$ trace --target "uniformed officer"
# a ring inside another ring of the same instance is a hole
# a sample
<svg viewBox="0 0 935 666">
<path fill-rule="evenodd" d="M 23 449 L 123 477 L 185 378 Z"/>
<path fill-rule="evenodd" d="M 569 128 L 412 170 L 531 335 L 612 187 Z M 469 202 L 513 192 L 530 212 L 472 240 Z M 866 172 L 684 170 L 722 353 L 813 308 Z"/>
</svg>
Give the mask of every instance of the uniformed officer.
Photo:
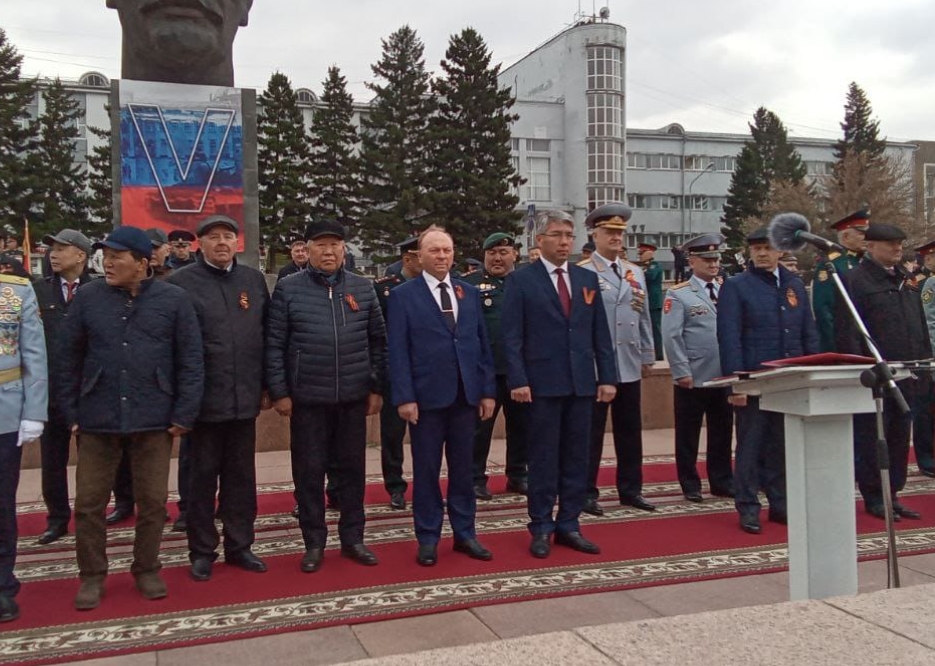
<svg viewBox="0 0 935 666">
<path fill-rule="evenodd" d="M 603 510 L 597 501 L 599 495 L 597 481 L 600 466 L 608 407 L 611 409 L 614 445 L 617 461 L 616 485 L 620 503 L 647 511 L 653 511 L 657 508 L 642 496 L 642 457 L 641 378 L 647 376 L 655 361 L 651 320 L 647 302 L 645 277 L 640 267 L 621 258 L 624 254 L 624 233 L 632 211 L 625 203 L 609 203 L 595 209 L 586 217 L 586 226 L 591 230 L 596 250 L 590 259 L 580 262 L 579 266 L 597 273 L 599 284 L 616 357 L 617 391 L 612 403 L 597 402 L 593 405 L 591 440 L 589 455 L 589 482 L 588 499 L 583 510 L 594 515 L 603 515 Z"/>
<path fill-rule="evenodd" d="M 829 257 L 841 279 L 849 271 L 857 266 L 866 248 L 865 234 L 870 218 L 869 209 L 861 209 L 830 225 L 836 230 L 839 243 L 847 249 L 846 253 L 831 253 Z M 825 352 L 838 351 L 835 346 L 835 315 L 836 287 L 827 270 L 819 265 L 812 287 L 813 308 L 820 337 L 820 351 Z"/>
<path fill-rule="evenodd" d="M 12 621 L 19 617 L 19 607 L 14 599 L 21 586 L 14 573 L 17 545 L 16 496 L 19 479 L 23 443 L 40 437 L 47 419 L 48 381 L 46 344 L 36 296 L 28 278 L 0 274 L 0 381 L 0 450 L 0 623 Z"/>
<path fill-rule="evenodd" d="M 506 427 L 506 459 L 507 491 L 525 495 L 527 491 L 527 475 L 525 413 L 525 404 L 516 402 L 511 399 L 506 377 L 506 366 L 500 327 L 505 279 L 514 269 L 517 254 L 514 236 L 499 231 L 487 237 L 483 243 L 484 257 L 483 269 L 462 277 L 464 281 L 478 287 L 489 338 L 492 347 L 497 387 L 496 401 L 493 417 L 487 420 L 479 420 L 475 431 L 474 444 L 474 486 L 476 498 L 488 501 L 492 496 L 487 484 L 486 468 L 495 421 L 501 407 L 504 412 Z"/>
<path fill-rule="evenodd" d="M 935 444 L 933 440 L 935 425 L 932 410 L 935 403 L 935 383 L 931 374 L 919 374 L 917 389 L 917 399 L 913 405 L 913 447 L 915 451 L 916 462 L 921 473 L 926 476 L 935 477 Z M 922 266 L 919 272 L 924 278 L 920 286 L 921 299 L 930 341 L 935 349 L 935 279 L 932 274 L 935 269 L 935 240 L 916 249 Z"/>
<path fill-rule="evenodd" d="M 663 347 L 661 335 L 661 321 L 663 302 L 663 269 L 655 259 L 656 245 L 647 242 L 643 242 L 638 245 L 638 263 L 644 271 L 646 283 L 653 334 L 654 347 L 656 355 L 656 360 L 663 360 Z"/>
<path fill-rule="evenodd" d="M 188 265 L 196 263 L 196 258 L 192 255 L 191 246 L 195 239 L 195 235 L 189 231 L 176 229 L 168 233 L 168 240 L 172 247 L 171 254 L 166 264 L 172 269 L 178 269 Z"/>
<path fill-rule="evenodd" d="M 590 259 L 593 254 L 595 250 L 595 245 L 592 240 L 588 240 L 582 247 L 581 252 L 581 259 L 584 260 Z"/>
<path fill-rule="evenodd" d="M 722 376 L 717 337 L 717 307 L 720 284 L 720 247 L 724 239 L 720 234 L 704 234 L 688 241 L 683 247 L 692 270 L 692 278 L 673 287 L 666 293 L 662 316 L 662 335 L 674 382 L 675 451 L 678 480 L 687 501 L 702 502 L 701 483 L 696 467 L 700 434 L 703 418 L 707 423 L 707 471 L 711 493 L 716 496 L 733 497 L 731 459 L 733 413 L 728 401 L 729 389 L 703 387 L 704 382 Z"/>
<path fill-rule="evenodd" d="M 908 277 L 901 264 L 905 233 L 894 225 L 871 223 L 866 231 L 867 251 L 859 265 L 845 276 L 844 283 L 869 333 L 884 359 L 891 361 L 926 359 L 932 357 L 932 347 L 928 334 L 919 292 L 907 286 Z M 854 415 L 855 469 L 859 489 L 864 499 L 866 513 L 884 519 L 883 498 L 876 451 L 876 414 Z M 895 496 L 904 487 L 907 470 L 911 415 L 901 413 L 895 400 L 887 395 L 884 399 L 883 419 L 890 464 L 890 492 L 893 499 L 893 508 L 897 517 L 919 519 L 919 513 L 902 505 Z M 843 303 L 838 301 L 836 311 L 836 342 L 840 353 L 867 354 L 862 338 Z M 908 403 L 912 405 L 915 398 L 915 381 L 901 381 L 898 385 Z"/>
<path fill-rule="evenodd" d="M 399 415 L 391 399 L 389 377 L 387 376 L 383 391 L 384 399 L 380 414 L 381 448 L 381 462 L 384 485 L 390 497 L 390 508 L 401 510 L 406 508 L 405 494 L 409 485 L 403 476 L 404 449 L 403 445 L 407 424 Z M 419 276 L 422 271 L 418 251 L 418 236 L 414 236 L 397 245 L 400 256 L 398 272 L 391 273 L 374 281 L 374 286 L 384 319 L 388 322 L 388 300 L 392 289 L 406 281 Z"/>
</svg>

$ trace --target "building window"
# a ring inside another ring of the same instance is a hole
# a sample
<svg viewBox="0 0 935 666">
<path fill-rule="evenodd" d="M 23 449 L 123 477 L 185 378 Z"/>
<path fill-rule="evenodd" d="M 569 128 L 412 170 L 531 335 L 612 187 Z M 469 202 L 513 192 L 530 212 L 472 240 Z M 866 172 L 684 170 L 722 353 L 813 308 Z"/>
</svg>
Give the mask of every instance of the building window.
<svg viewBox="0 0 935 666">
<path fill-rule="evenodd" d="M 627 197 L 627 204 L 633 209 L 645 209 L 649 208 L 649 197 L 645 195 L 635 194 L 629 194 Z"/>
<path fill-rule="evenodd" d="M 688 197 L 689 203 L 688 208 L 692 210 L 706 211 L 711 209 L 710 204 L 709 197 L 704 195 L 695 195 Z"/>
<path fill-rule="evenodd" d="M 593 187 L 588 189 L 588 210 L 592 210 L 607 203 L 616 202 L 621 202 L 625 200 L 625 190 L 621 187 Z"/>
<path fill-rule="evenodd" d="M 935 198 L 935 164 L 929 163 L 924 163 L 924 198 Z"/>
<path fill-rule="evenodd" d="M 526 195 L 525 199 L 531 201 L 551 201 L 550 174 L 550 158 L 544 157 L 527 157 L 528 177 L 528 181 L 526 185 Z"/>
<path fill-rule="evenodd" d="M 511 162 L 514 174 L 519 175 L 520 171 L 520 159 L 518 155 L 511 155 Z M 511 183 L 509 187 L 510 194 L 518 196 L 520 195 L 518 186 Z"/>
<path fill-rule="evenodd" d="M 624 185 L 624 173 L 623 162 L 624 146 L 621 142 L 606 140 L 588 142 L 588 182 L 592 184 L 601 184 Z"/>
<path fill-rule="evenodd" d="M 550 152 L 550 140 L 546 139 L 526 139 L 526 148 L 527 152 L 543 152 L 547 153 Z"/>
<path fill-rule="evenodd" d="M 600 90 L 623 91 L 623 51 L 620 47 L 606 46 L 593 46 L 588 48 L 588 79 L 587 86 L 589 90 Z"/>
<path fill-rule="evenodd" d="M 806 170 L 808 175 L 819 176 L 832 175 L 833 166 L 833 162 L 821 161 L 816 160 L 814 161 L 805 161 Z"/>
<path fill-rule="evenodd" d="M 299 88 L 296 92 L 297 101 L 302 104 L 314 104 L 316 100 L 314 93 L 310 90 L 305 88 Z"/>
<path fill-rule="evenodd" d="M 588 137 L 606 137 L 624 139 L 623 105 L 622 95 L 611 93 L 589 93 L 587 97 L 588 109 Z"/>
<path fill-rule="evenodd" d="M 79 80 L 80 85 L 92 87 L 109 87 L 109 82 L 106 76 L 98 72 L 88 72 L 81 76 Z"/>
<path fill-rule="evenodd" d="M 647 155 L 640 153 L 628 153 L 627 158 L 627 164 L 628 168 L 643 169 L 647 168 Z"/>
<path fill-rule="evenodd" d="M 519 152 L 520 148 L 520 139 L 518 138 L 512 138 L 511 141 L 511 150 L 515 152 Z"/>
</svg>

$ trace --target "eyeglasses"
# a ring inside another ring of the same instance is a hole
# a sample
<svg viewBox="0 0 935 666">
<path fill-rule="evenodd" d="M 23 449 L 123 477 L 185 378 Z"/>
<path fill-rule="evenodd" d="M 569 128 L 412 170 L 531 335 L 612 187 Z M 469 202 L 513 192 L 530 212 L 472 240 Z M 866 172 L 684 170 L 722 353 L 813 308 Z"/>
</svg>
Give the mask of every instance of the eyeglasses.
<svg viewBox="0 0 935 666">
<path fill-rule="evenodd" d="M 549 232 L 541 235 L 546 237 L 559 239 L 566 240 L 575 240 L 575 234 L 570 232 Z"/>
</svg>

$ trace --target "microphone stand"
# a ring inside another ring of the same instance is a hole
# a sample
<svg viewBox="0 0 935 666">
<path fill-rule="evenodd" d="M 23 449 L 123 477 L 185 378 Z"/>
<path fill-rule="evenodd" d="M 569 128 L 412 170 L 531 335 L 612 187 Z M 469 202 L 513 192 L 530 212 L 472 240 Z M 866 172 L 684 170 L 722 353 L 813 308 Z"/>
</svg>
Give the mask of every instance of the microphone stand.
<svg viewBox="0 0 935 666">
<path fill-rule="evenodd" d="M 832 261 L 825 252 L 818 250 L 819 262 L 829 274 L 836 287 L 838 295 L 846 305 L 852 319 L 875 362 L 874 366 L 862 373 L 860 379 L 862 385 L 872 390 L 876 411 L 876 426 L 877 436 L 876 445 L 877 461 L 881 482 L 887 538 L 887 556 L 888 588 L 900 588 L 900 583 L 898 566 L 893 504 L 890 482 L 890 462 L 886 440 L 883 416 L 885 395 L 893 399 L 901 414 L 908 414 L 910 409 L 902 393 L 895 382 L 893 372 L 884 359 L 872 339 L 853 302 L 843 284 Z"/>
</svg>

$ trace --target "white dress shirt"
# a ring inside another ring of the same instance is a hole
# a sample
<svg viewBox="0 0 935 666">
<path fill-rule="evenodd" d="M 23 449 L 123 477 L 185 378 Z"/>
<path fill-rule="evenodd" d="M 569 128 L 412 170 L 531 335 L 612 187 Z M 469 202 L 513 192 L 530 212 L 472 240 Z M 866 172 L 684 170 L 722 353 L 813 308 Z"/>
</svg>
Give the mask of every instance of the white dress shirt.
<svg viewBox="0 0 935 666">
<path fill-rule="evenodd" d="M 430 289 L 433 297 L 438 305 L 440 310 L 442 310 L 440 282 L 444 282 L 447 286 L 449 295 L 451 300 L 454 319 L 457 321 L 459 308 L 457 295 L 455 293 L 450 277 L 450 273 L 445 276 L 443 280 L 439 280 L 426 271 L 422 271 L 422 275 Z"/>
<path fill-rule="evenodd" d="M 558 277 L 555 271 L 557 268 L 561 268 L 564 272 L 562 276 L 568 288 L 569 295 L 571 295 L 571 284 L 568 269 L 568 261 L 564 262 L 561 266 L 557 266 L 548 261 L 544 257 L 540 257 L 540 261 L 547 270 L 554 287 L 558 292 L 558 285 L 557 281 Z"/>
</svg>

